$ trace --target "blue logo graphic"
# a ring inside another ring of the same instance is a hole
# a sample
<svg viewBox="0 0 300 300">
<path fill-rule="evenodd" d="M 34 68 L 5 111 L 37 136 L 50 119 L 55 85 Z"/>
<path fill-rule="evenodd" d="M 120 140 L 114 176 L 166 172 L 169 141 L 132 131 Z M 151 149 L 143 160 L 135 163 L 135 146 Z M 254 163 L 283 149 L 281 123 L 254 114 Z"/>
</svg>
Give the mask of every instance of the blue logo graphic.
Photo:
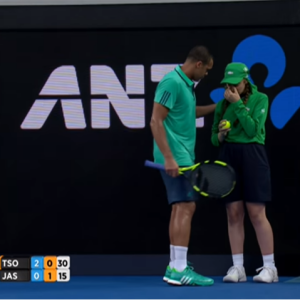
<svg viewBox="0 0 300 300">
<path fill-rule="evenodd" d="M 270 113 L 271 119 L 273 123 L 276 128 L 281 129 L 284 127 L 297 111 L 300 107 L 300 87 L 291 87 L 284 90 L 277 95 L 273 101 L 271 106 Z"/>
<path fill-rule="evenodd" d="M 232 62 L 242 62 L 246 64 L 249 69 L 256 64 L 262 64 L 267 68 L 268 74 L 264 84 L 265 88 L 270 88 L 279 82 L 283 76 L 286 68 L 286 57 L 282 48 L 278 42 L 268 36 L 260 35 L 254 35 L 243 40 L 236 48 L 233 54 Z M 281 129 L 286 125 L 300 107 L 300 87 L 291 87 L 284 90 L 276 96 L 272 103 L 270 110 L 271 121 L 276 128 Z M 224 88 L 217 88 L 211 92 L 210 97 L 216 103 L 220 101 L 224 98 Z M 253 82 L 251 78 L 249 80 Z"/>
<path fill-rule="evenodd" d="M 233 62 L 244 62 L 250 70 L 253 65 L 260 63 L 266 67 L 268 71 L 268 75 L 265 81 L 264 86 L 267 88 L 271 87 L 277 83 L 282 77 L 284 73 L 286 66 L 286 59 L 285 54 L 282 48 L 276 41 L 269 37 L 261 35 L 256 35 L 248 38 L 242 41 L 237 47 L 233 55 Z"/>
</svg>

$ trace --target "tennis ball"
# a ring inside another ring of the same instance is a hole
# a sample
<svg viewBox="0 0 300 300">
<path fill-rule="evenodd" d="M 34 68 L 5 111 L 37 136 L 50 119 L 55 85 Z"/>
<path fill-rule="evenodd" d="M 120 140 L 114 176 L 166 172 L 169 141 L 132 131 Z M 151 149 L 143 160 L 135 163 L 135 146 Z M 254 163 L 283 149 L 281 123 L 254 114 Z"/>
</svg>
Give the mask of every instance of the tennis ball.
<svg viewBox="0 0 300 300">
<path fill-rule="evenodd" d="M 229 121 L 223 122 L 224 125 L 222 127 L 222 129 L 227 129 L 231 127 L 229 126 L 231 126 Z"/>
</svg>

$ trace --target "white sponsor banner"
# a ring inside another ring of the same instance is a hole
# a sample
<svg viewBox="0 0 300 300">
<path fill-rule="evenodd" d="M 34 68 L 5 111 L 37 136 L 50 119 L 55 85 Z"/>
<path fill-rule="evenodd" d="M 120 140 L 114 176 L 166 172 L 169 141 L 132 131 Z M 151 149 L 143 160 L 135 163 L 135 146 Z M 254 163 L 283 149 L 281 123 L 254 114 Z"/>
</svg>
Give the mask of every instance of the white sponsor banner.
<svg viewBox="0 0 300 300">
<path fill-rule="evenodd" d="M 199 2 L 197 3 L 204 2 L 238 2 L 245 1 L 243 2 L 256 1 L 263 1 L 261 0 L 184 0 L 128 0 L 0 0 L 0 6 L 6 6 L 41 5 L 107 5 L 111 5 L 116 4 L 114 5 L 127 4 L 139 4 L 172 3 L 192 3 Z M 268 0 L 271 1 L 278 1 L 276 0 Z"/>
<path fill-rule="evenodd" d="M 124 88 L 115 72 L 111 67 L 104 65 L 92 65 L 90 69 L 90 96 L 91 118 L 91 124 L 86 123 L 85 113 L 81 97 L 77 75 L 75 67 L 71 65 L 64 65 L 53 70 L 43 87 L 38 97 L 36 98 L 21 125 L 21 129 L 26 130 L 40 130 L 44 125 L 51 114 L 55 106 L 60 105 L 61 107 L 65 125 L 68 130 L 75 130 L 84 129 L 89 125 L 94 129 L 107 129 L 111 127 L 110 110 L 113 108 L 123 125 L 128 128 L 135 129 L 142 129 L 146 127 L 145 118 L 145 69 L 144 65 L 125 65 L 125 74 L 126 84 Z M 151 67 L 151 81 L 158 83 L 166 74 L 174 69 L 178 64 L 153 64 Z M 198 118 L 195 123 L 196 127 L 200 128 L 204 127 L 204 118 Z M 131 99 L 132 95 L 138 96 L 138 98 Z"/>
</svg>

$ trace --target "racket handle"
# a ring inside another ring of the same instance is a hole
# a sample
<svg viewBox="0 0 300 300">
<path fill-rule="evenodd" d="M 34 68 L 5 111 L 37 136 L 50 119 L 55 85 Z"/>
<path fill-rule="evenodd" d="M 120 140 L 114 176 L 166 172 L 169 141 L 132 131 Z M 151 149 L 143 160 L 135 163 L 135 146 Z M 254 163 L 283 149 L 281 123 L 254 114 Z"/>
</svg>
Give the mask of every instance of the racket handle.
<svg viewBox="0 0 300 300">
<path fill-rule="evenodd" d="M 145 166 L 148 167 L 160 170 L 163 170 L 164 172 L 165 168 L 163 164 L 161 164 L 155 163 L 151 161 L 146 160 L 145 162 Z"/>
</svg>

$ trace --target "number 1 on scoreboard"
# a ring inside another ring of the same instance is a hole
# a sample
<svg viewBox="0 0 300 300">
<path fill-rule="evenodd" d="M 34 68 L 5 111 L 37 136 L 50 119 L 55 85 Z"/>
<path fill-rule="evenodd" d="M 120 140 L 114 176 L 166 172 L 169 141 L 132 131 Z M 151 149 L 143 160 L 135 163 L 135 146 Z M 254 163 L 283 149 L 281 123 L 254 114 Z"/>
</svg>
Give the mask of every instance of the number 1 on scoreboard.
<svg viewBox="0 0 300 300">
<path fill-rule="evenodd" d="M 47 270 L 44 270 L 44 281 L 47 282 L 56 282 L 57 280 L 57 274 L 56 270 L 49 269 L 45 269 Z"/>
</svg>

